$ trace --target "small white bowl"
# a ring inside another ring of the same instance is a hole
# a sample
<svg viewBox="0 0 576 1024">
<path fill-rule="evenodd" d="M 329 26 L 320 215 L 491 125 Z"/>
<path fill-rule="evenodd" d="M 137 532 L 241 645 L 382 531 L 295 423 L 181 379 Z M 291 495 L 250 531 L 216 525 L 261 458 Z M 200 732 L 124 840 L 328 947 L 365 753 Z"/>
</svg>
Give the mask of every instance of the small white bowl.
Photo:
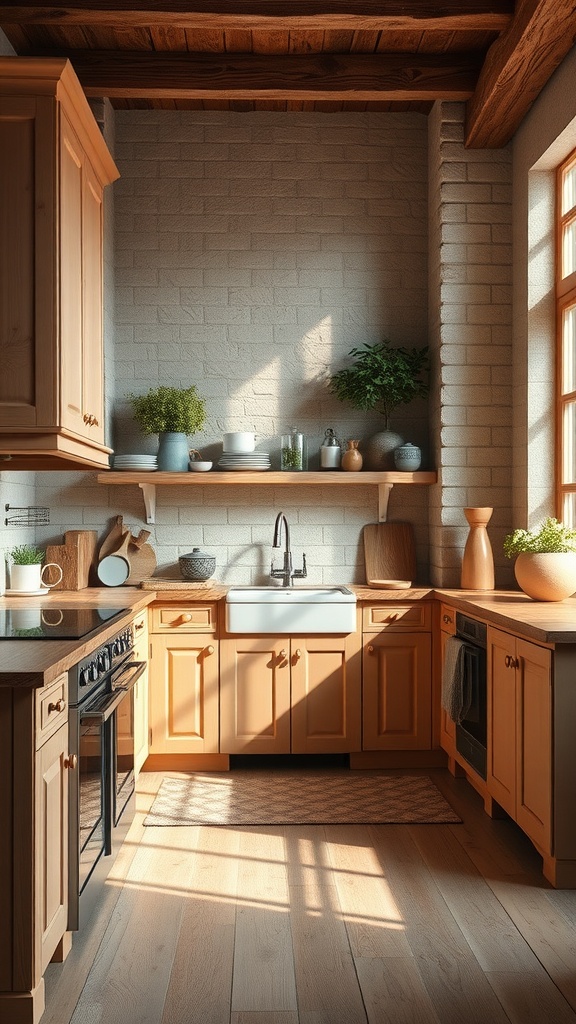
<svg viewBox="0 0 576 1024">
<path fill-rule="evenodd" d="M 189 470 L 195 472 L 206 472 L 212 469 L 213 463 L 210 461 L 189 461 Z"/>
<path fill-rule="evenodd" d="M 251 432 L 232 432 L 223 434 L 223 448 L 226 453 L 250 453 L 254 451 L 255 447 L 255 433 Z"/>
</svg>

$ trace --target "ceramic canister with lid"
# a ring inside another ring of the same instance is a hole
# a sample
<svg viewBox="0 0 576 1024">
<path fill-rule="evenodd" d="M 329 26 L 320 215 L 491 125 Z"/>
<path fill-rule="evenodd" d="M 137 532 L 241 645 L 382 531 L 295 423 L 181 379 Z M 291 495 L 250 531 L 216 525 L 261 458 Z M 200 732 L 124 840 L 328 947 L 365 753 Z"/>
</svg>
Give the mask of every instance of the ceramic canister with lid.
<svg viewBox="0 0 576 1024">
<path fill-rule="evenodd" d="M 195 547 L 192 551 L 179 557 L 179 561 L 180 571 L 183 579 L 192 581 L 201 582 L 208 580 L 214 573 L 216 566 L 216 557 L 200 550 L 200 548 Z"/>
<path fill-rule="evenodd" d="M 420 448 L 407 441 L 406 443 L 394 449 L 394 462 L 396 469 L 403 471 L 415 471 L 419 469 L 421 462 L 421 452 Z"/>
<path fill-rule="evenodd" d="M 320 448 L 320 469 L 336 469 L 340 467 L 341 461 L 341 450 L 340 443 L 336 437 L 333 428 L 327 428 L 323 442 Z"/>
</svg>

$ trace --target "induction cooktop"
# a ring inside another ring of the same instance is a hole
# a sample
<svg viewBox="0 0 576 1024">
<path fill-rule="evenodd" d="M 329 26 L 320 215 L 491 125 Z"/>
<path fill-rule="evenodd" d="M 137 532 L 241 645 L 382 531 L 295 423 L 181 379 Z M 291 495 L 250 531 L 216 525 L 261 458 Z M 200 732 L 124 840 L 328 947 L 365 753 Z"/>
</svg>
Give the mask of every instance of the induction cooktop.
<svg viewBox="0 0 576 1024">
<path fill-rule="evenodd" d="M 0 640 L 47 640 L 51 639 L 68 640 L 84 639 L 95 633 L 104 626 L 120 618 L 128 609 L 110 608 L 64 607 L 37 605 L 26 600 L 21 607 L 0 610 Z"/>
</svg>

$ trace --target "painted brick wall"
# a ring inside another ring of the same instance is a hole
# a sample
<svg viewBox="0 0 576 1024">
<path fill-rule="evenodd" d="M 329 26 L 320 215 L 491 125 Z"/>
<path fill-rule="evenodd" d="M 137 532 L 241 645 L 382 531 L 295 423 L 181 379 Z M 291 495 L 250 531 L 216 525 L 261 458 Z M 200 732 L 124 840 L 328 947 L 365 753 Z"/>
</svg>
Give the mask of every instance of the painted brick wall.
<svg viewBox="0 0 576 1024">
<path fill-rule="evenodd" d="M 435 463 L 439 468 L 439 484 L 433 490 L 430 505 L 431 581 L 438 585 L 459 586 L 463 547 L 469 532 L 462 508 L 466 506 L 490 506 L 495 509 L 488 530 L 495 557 L 497 587 L 511 584 L 511 568 L 502 555 L 502 541 L 512 522 L 512 175 L 511 146 L 503 150 L 468 150 L 464 148 L 464 104 L 436 103 L 429 119 L 430 158 L 429 163 L 430 266 L 429 285 L 430 338 L 434 353 L 434 392 L 431 407 L 431 429 Z"/>
<path fill-rule="evenodd" d="M 424 116 L 409 114 L 305 114 L 132 111 L 117 113 L 115 154 L 122 177 L 114 188 L 116 240 L 115 448 L 119 451 L 155 450 L 156 438 L 143 439 L 135 427 L 125 395 L 160 384 L 195 384 L 207 401 L 208 423 L 192 444 L 217 460 L 224 430 L 256 430 L 259 449 L 270 451 L 277 465 L 281 434 L 294 423 L 307 434 L 314 469 L 325 428 L 331 425 L 341 439 L 367 438 L 382 426 L 379 414 L 362 414 L 334 400 L 325 383 L 353 346 L 390 336 L 394 343 L 420 346 L 427 343 L 427 125 Z M 268 574 L 273 521 L 279 509 L 289 515 L 296 561 L 305 549 L 312 582 L 363 579 L 361 527 L 377 518 L 377 489 L 270 488 L 160 489 L 154 542 L 164 566 L 197 544 L 217 553 L 219 579 L 258 583 Z M 394 488 L 389 514 L 416 523 L 421 578 L 428 578 L 428 488 Z M 399 414 L 395 426 L 406 439 L 422 445 L 429 459 L 427 407 L 424 401 Z M 99 504 L 141 519 L 143 506 L 136 489 L 98 488 Z"/>
</svg>

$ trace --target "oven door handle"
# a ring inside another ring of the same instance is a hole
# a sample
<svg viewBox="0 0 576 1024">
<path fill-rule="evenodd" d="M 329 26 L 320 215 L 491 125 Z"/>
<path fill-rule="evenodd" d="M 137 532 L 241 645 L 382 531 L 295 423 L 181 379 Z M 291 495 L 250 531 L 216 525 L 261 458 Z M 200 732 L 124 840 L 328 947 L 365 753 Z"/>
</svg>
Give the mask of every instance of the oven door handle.
<svg viewBox="0 0 576 1024">
<path fill-rule="evenodd" d="M 113 692 L 120 690 L 127 692 L 131 690 L 147 668 L 147 662 L 129 662 L 122 665 L 118 673 L 112 676 L 112 680 Z"/>
<path fill-rule="evenodd" d="M 131 670 L 125 685 L 116 687 L 113 691 L 100 698 L 81 712 L 80 717 L 82 723 L 99 723 L 106 722 L 117 709 L 148 666 L 146 662 L 132 662 L 123 666 L 123 674 Z"/>
</svg>

